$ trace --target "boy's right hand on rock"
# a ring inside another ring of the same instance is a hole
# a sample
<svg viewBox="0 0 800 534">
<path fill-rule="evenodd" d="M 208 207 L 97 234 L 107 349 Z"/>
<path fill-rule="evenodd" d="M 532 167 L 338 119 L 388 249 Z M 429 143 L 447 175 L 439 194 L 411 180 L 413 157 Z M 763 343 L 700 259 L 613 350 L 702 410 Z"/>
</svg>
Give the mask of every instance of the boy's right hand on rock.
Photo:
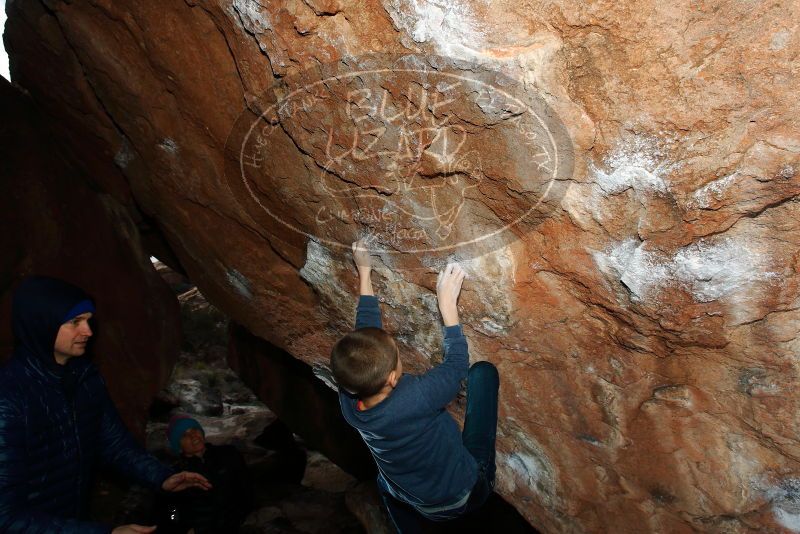
<svg viewBox="0 0 800 534">
<path fill-rule="evenodd" d="M 439 274 L 437 282 L 437 296 L 439 308 L 445 326 L 453 326 L 459 324 L 459 319 L 457 307 L 457 302 L 466 273 L 458 264 L 450 263 Z"/>
<path fill-rule="evenodd" d="M 366 240 L 362 238 L 352 244 L 353 255 L 354 261 L 359 271 L 372 269 L 372 260 L 368 248 Z"/>
<path fill-rule="evenodd" d="M 368 246 L 368 241 L 362 238 L 352 244 L 353 255 L 354 261 L 357 267 L 359 278 L 359 291 L 360 295 L 374 295 L 371 279 L 372 260 Z"/>
</svg>

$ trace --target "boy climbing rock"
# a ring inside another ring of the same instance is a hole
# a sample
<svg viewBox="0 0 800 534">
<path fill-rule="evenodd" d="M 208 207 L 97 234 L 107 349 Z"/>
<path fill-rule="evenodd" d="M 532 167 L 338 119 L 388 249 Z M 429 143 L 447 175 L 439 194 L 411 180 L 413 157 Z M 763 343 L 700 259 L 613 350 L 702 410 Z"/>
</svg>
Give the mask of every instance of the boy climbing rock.
<svg viewBox="0 0 800 534">
<path fill-rule="evenodd" d="M 419 516 L 436 521 L 447 521 L 479 508 L 493 492 L 495 476 L 495 445 L 499 380 L 496 368 L 490 362 L 477 362 L 470 369 L 467 343 L 459 321 L 457 302 L 466 273 L 456 264 L 450 264 L 438 275 L 437 288 L 438 305 L 444 325 L 444 362 L 421 375 L 404 374 L 398 346 L 392 336 L 383 330 L 378 300 L 374 295 L 371 279 L 372 261 L 364 240 L 353 243 L 353 255 L 359 273 L 360 295 L 357 311 L 355 330 L 339 340 L 332 350 L 331 367 L 339 386 L 340 403 L 345 419 L 358 430 L 373 455 L 378 468 L 378 485 L 390 515 L 400 533 L 419 531 Z M 445 408 L 457 396 L 463 378 L 468 379 L 466 416 L 463 433 Z"/>
</svg>

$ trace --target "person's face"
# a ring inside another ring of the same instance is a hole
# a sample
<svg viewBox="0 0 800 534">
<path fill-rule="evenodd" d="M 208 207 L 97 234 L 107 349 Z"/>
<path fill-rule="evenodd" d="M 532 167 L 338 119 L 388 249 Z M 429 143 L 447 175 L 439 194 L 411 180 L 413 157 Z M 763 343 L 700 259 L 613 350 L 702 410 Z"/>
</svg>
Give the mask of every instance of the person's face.
<svg viewBox="0 0 800 534">
<path fill-rule="evenodd" d="M 71 357 L 81 356 L 85 353 L 87 344 L 89 339 L 93 334 L 88 322 L 92 315 L 90 311 L 77 316 L 69 321 L 61 325 L 57 334 L 54 347 L 54 354 L 56 361 L 60 364 L 64 364 Z"/>
<path fill-rule="evenodd" d="M 203 432 L 199 429 L 195 428 L 191 428 L 185 432 L 181 438 L 180 443 L 182 454 L 186 456 L 202 456 L 205 450 L 205 440 Z"/>
</svg>

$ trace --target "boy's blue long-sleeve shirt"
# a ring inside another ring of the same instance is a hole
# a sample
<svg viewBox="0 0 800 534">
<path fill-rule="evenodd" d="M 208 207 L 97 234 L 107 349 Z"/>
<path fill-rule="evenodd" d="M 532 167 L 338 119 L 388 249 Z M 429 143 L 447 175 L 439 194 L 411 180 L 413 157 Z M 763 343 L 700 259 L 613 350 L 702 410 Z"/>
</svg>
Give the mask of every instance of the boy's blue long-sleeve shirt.
<svg viewBox="0 0 800 534">
<path fill-rule="evenodd" d="M 444 362 L 422 375 L 404 374 L 390 395 L 374 407 L 361 411 L 357 409 L 358 398 L 340 389 L 339 394 L 343 414 L 348 423 L 357 429 L 370 449 L 377 464 L 382 481 L 396 497 L 412 505 L 429 509 L 446 508 L 465 500 L 477 480 L 478 467 L 475 460 L 463 444 L 459 427 L 446 410 L 446 406 L 456 397 L 462 380 L 466 378 L 469 366 L 468 347 L 460 325 L 444 328 Z M 377 297 L 361 295 L 357 309 L 356 330 L 367 327 L 382 327 L 381 314 Z"/>
</svg>

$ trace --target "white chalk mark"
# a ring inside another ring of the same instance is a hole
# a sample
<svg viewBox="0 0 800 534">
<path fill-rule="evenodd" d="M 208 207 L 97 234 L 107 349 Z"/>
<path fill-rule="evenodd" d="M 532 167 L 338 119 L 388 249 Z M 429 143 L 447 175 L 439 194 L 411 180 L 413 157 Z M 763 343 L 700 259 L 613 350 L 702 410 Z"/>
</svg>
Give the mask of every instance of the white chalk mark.
<svg viewBox="0 0 800 534">
<path fill-rule="evenodd" d="M 690 207 L 696 207 L 704 209 L 710 207 L 713 201 L 719 201 L 724 193 L 737 179 L 738 173 L 735 172 L 731 174 L 713 181 L 698 189 L 694 194 L 690 203 Z"/>
<path fill-rule="evenodd" d="M 784 527 L 793 532 L 800 532 L 800 480 L 792 478 L 782 480 L 778 486 L 768 487 L 765 492 L 767 497 L 772 503 L 772 511 L 776 521 Z"/>
<path fill-rule="evenodd" d="M 630 142 L 618 146 L 605 158 L 601 169 L 591 167 L 594 177 L 594 181 L 604 194 L 609 195 L 617 194 L 627 189 L 632 189 L 637 192 L 653 191 L 667 193 L 669 189 L 664 177 L 677 166 L 666 162 L 659 147 L 663 142 L 650 137 L 640 136 Z"/>
<path fill-rule="evenodd" d="M 179 149 L 178 145 L 173 139 L 169 138 L 165 138 L 160 142 L 158 143 L 158 147 L 167 152 L 174 155 L 178 153 Z"/>
<path fill-rule="evenodd" d="M 395 25 L 409 35 L 417 43 L 431 42 L 436 48 L 438 53 L 443 56 L 461 59 L 474 58 L 481 55 L 480 51 L 485 40 L 485 36 L 471 9 L 461 0 L 431 0 L 386 0 L 384 4 Z"/>
<path fill-rule="evenodd" d="M 671 286 L 681 287 L 690 292 L 697 302 L 711 302 L 738 294 L 757 282 L 769 281 L 777 277 L 777 273 L 769 272 L 770 258 L 751 249 L 746 244 L 732 238 L 728 238 L 717 242 L 701 241 L 678 250 L 672 257 L 656 251 L 646 250 L 645 244 L 631 238 L 615 245 L 603 252 L 593 252 L 594 260 L 601 270 L 610 272 L 630 290 L 634 300 L 640 301 L 654 297 L 658 291 Z"/>
</svg>

